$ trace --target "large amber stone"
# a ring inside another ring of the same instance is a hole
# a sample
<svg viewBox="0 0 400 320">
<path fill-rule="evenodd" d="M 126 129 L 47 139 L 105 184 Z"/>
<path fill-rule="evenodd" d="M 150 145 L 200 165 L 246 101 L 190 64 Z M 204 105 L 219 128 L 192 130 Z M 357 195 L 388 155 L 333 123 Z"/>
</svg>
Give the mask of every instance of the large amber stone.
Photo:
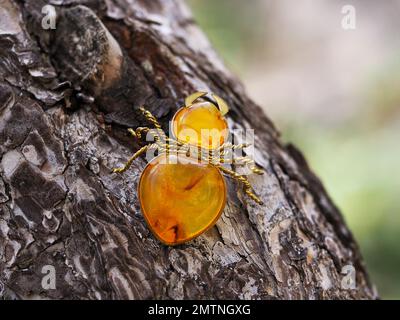
<svg viewBox="0 0 400 320">
<path fill-rule="evenodd" d="M 227 122 L 215 105 L 209 102 L 205 101 L 196 103 L 188 107 L 183 107 L 177 111 L 172 120 L 172 132 L 176 139 L 182 142 L 186 142 L 195 145 L 208 149 L 214 149 L 222 145 L 226 141 L 229 132 Z"/>
<path fill-rule="evenodd" d="M 215 224 L 224 209 L 226 201 L 226 188 L 224 178 L 217 168 L 209 164 L 198 163 L 197 160 L 181 156 L 161 154 L 150 161 L 142 173 L 139 184 L 138 191 L 142 212 L 151 230 L 160 241 L 169 245 L 179 244 L 190 240 L 204 232 Z"/>
</svg>

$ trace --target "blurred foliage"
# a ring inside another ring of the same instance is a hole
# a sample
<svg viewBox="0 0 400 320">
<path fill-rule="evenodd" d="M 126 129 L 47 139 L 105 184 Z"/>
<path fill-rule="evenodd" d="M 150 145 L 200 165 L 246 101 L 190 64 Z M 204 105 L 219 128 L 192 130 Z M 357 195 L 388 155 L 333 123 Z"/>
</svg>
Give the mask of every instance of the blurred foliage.
<svg viewBox="0 0 400 320">
<path fill-rule="evenodd" d="M 344 214 L 347 222 L 358 241 L 372 279 L 377 286 L 382 298 L 400 298 L 400 279 L 399 275 L 400 257 L 400 251 L 397 246 L 400 242 L 400 202 L 397 194 L 400 189 L 400 177 L 398 166 L 400 151 L 398 147 L 398 139 L 400 135 L 399 122 L 394 121 L 391 125 L 374 131 L 359 129 L 355 130 L 351 127 L 328 130 L 315 124 L 306 128 L 297 123 L 286 124 L 283 129 L 285 140 L 294 141 L 306 155 L 311 166 L 322 180 L 329 193 Z"/>
<path fill-rule="evenodd" d="M 244 5 L 243 0 L 219 0 L 215 1 L 207 0 L 189 0 L 188 2 L 196 16 L 195 17 L 200 24 L 205 27 L 204 31 L 206 31 L 207 35 L 217 52 L 221 53 L 228 67 L 235 72 L 240 73 L 241 68 L 246 66 L 246 62 L 249 57 L 250 50 L 257 40 L 257 35 L 262 31 L 259 24 L 254 24 L 253 21 L 257 21 L 262 18 L 259 12 L 255 11 L 251 5 Z"/>
<path fill-rule="evenodd" d="M 360 246 L 373 282 L 377 285 L 378 291 L 382 298 L 399 300 L 400 296 L 400 207 L 399 191 L 400 187 L 400 171 L 399 167 L 400 151 L 399 143 L 400 133 L 400 52 L 395 52 L 393 57 L 388 57 L 383 65 L 375 66 L 360 87 L 357 98 L 363 103 L 363 112 L 358 112 L 335 126 L 326 126 L 323 121 L 312 121 L 307 116 L 286 112 L 273 119 L 282 132 L 284 140 L 294 142 L 306 156 L 311 166 L 323 182 L 331 196 L 343 213 Z M 242 0 L 188 0 L 197 21 L 208 36 L 216 49 L 225 60 L 229 67 L 240 75 L 253 50 L 260 47 L 259 41 L 265 41 L 265 37 L 260 40 L 259 19 L 263 19 L 262 14 Z"/>
</svg>

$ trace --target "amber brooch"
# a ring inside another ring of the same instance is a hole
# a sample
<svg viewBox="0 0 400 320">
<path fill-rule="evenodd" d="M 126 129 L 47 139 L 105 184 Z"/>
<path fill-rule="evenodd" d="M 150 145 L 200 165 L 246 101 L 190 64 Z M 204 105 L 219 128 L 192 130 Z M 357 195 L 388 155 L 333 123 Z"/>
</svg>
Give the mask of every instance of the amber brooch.
<svg viewBox="0 0 400 320">
<path fill-rule="evenodd" d="M 246 148 L 248 144 L 233 144 L 227 141 L 229 134 L 228 124 L 225 115 L 228 111 L 228 107 L 225 101 L 216 95 L 204 92 L 196 92 L 185 99 L 185 105 L 177 111 L 171 122 L 170 137 L 166 135 L 157 119 L 143 107 L 139 108 L 148 121 L 155 128 L 143 127 L 128 130 L 135 138 L 140 139 L 146 136 L 146 141 L 152 141 L 138 150 L 126 163 L 123 167 L 114 169 L 114 173 L 121 173 L 127 170 L 135 159 L 143 154 L 151 159 L 142 172 L 138 186 L 138 196 L 142 212 L 149 227 L 155 236 L 163 243 L 167 245 L 174 245 L 186 242 L 198 236 L 213 226 L 219 218 L 226 204 L 227 193 L 224 175 L 232 178 L 242 184 L 245 193 L 258 204 L 263 203 L 254 192 L 246 176 L 228 168 L 226 165 L 247 166 L 253 173 L 263 174 L 262 170 L 256 167 L 253 160 L 247 156 L 233 156 L 234 152 Z"/>
</svg>

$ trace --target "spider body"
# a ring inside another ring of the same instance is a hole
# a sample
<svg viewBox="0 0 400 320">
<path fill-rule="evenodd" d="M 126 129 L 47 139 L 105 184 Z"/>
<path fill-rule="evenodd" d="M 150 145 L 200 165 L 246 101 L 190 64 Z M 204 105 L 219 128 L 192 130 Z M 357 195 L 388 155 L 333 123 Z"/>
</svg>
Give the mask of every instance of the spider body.
<svg viewBox="0 0 400 320">
<path fill-rule="evenodd" d="M 196 160 L 180 155 L 169 155 L 162 153 L 151 160 L 144 169 L 139 182 L 138 193 L 142 212 L 150 228 L 159 240 L 165 244 L 174 245 L 191 240 L 211 227 L 219 218 L 226 204 L 226 188 L 224 179 L 217 167 L 206 163 L 200 163 Z"/>
</svg>

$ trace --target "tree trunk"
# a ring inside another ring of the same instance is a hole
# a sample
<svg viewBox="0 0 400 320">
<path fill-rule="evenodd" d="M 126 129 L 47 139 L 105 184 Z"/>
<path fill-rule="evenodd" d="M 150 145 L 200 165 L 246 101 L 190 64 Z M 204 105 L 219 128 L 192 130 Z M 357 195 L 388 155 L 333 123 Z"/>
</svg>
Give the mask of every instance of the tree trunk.
<svg viewBox="0 0 400 320">
<path fill-rule="evenodd" d="M 43 29 L 51 14 L 41 13 L 48 0 L 0 1 L 0 298 L 135 299 L 376 299 L 377 294 L 370 282 L 357 246 L 341 215 L 300 153 L 293 145 L 283 145 L 273 124 L 247 96 L 238 80 L 224 66 L 195 22 L 183 1 L 74 0 L 52 1 L 57 13 L 56 29 Z M 140 146 L 126 132 L 127 128 L 146 124 L 137 107 L 144 105 L 166 126 L 186 95 L 200 90 L 214 92 L 225 99 L 231 108 L 228 118 L 232 128 L 254 128 L 256 136 L 256 161 L 265 171 L 264 175 L 250 177 L 256 191 L 265 203 L 262 207 L 249 200 L 235 182 L 228 180 L 228 202 L 225 210 L 215 227 L 189 243 L 173 247 L 162 245 L 150 232 L 140 211 L 136 190 L 139 176 L 145 165 L 144 158 L 138 159 L 129 171 L 121 175 L 112 174 L 111 169 L 122 164 Z M 355 269 L 355 287 L 346 286 L 346 270 Z M 53 268 L 56 276 L 54 289 L 48 277 Z"/>
</svg>

